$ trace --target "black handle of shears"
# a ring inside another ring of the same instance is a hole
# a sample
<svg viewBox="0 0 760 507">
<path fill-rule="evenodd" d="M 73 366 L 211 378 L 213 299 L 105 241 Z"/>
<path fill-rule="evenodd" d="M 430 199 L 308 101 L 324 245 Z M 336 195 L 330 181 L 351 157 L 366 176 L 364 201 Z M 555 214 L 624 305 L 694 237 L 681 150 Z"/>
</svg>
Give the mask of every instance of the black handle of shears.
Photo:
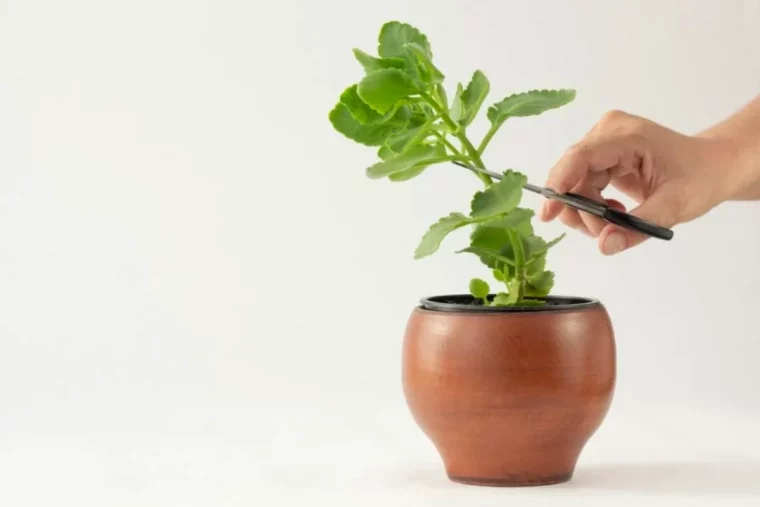
<svg viewBox="0 0 760 507">
<path fill-rule="evenodd" d="M 671 240 L 674 235 L 673 231 L 637 217 L 610 207 L 606 204 L 599 203 L 583 196 L 572 193 L 563 194 L 564 199 L 560 199 L 565 203 L 577 209 L 591 213 L 600 217 L 607 221 L 624 228 L 648 235 L 649 236 L 665 240 Z"/>
<path fill-rule="evenodd" d="M 649 236 L 665 240 L 671 240 L 674 234 L 672 230 L 662 227 L 624 212 L 609 207 L 604 211 L 603 218 L 606 220 L 619 226 L 645 234 Z"/>
</svg>

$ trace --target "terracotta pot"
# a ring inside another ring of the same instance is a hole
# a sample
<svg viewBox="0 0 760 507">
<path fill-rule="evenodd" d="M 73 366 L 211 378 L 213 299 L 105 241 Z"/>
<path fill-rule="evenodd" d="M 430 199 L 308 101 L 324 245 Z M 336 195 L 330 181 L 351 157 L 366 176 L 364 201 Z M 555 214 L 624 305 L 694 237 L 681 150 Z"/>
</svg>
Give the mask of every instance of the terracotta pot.
<svg viewBox="0 0 760 507">
<path fill-rule="evenodd" d="M 451 480 L 467 484 L 505 486 L 543 485 L 564 482 L 572 477 L 579 454 L 606 415 L 613 395 L 616 373 L 615 346 L 612 327 L 606 309 L 597 301 L 579 298 L 549 297 L 545 306 L 517 308 L 493 308 L 466 304 L 472 297 L 459 295 L 429 298 L 413 311 L 406 329 L 403 352 L 403 385 L 405 397 L 415 420 L 436 446 Z"/>
</svg>

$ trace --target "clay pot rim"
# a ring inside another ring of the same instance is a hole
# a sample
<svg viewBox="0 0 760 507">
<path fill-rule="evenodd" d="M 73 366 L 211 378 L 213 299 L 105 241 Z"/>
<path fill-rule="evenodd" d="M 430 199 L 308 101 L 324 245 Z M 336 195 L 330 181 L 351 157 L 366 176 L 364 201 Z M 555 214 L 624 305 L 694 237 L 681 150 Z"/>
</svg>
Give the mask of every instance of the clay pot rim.
<svg viewBox="0 0 760 507">
<path fill-rule="evenodd" d="M 469 294 L 453 294 L 451 295 L 437 295 L 421 299 L 418 308 L 423 310 L 447 313 L 469 313 L 492 314 L 540 312 L 549 313 L 572 310 L 582 310 L 600 307 L 601 303 L 597 299 L 573 296 L 562 296 L 556 295 L 539 298 L 530 298 L 553 302 L 551 305 L 537 306 L 506 306 L 492 307 L 466 304 L 465 301 L 473 301 L 473 296 Z M 462 300 L 462 303 L 452 303 L 445 300 Z"/>
</svg>

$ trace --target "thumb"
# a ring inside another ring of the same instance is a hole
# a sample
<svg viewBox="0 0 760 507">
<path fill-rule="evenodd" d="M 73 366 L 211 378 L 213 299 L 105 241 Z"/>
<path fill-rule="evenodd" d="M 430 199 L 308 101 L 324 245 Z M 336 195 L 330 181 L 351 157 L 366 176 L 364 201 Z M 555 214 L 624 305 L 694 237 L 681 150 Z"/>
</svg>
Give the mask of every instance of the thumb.
<svg viewBox="0 0 760 507">
<path fill-rule="evenodd" d="M 673 197 L 671 192 L 661 189 L 650 196 L 636 208 L 628 212 L 632 215 L 660 226 L 670 228 L 678 223 Z M 614 255 L 639 244 L 648 239 L 647 235 L 612 224 L 608 224 L 600 233 L 598 241 L 601 252 L 606 255 Z"/>
</svg>

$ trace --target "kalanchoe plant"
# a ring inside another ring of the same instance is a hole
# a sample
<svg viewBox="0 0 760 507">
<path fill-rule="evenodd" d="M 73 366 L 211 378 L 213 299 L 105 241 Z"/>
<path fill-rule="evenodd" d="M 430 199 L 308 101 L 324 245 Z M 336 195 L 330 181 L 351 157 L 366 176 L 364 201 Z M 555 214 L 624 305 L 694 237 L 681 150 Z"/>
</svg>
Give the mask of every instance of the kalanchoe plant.
<svg viewBox="0 0 760 507">
<path fill-rule="evenodd" d="M 366 170 L 367 176 L 374 179 L 386 178 L 397 183 L 417 177 L 433 164 L 457 162 L 484 169 L 483 155 L 493 136 L 508 118 L 536 115 L 569 103 L 575 96 L 575 90 L 536 90 L 511 95 L 489 107 L 486 114 L 491 126 L 481 141 L 475 145 L 467 135 L 467 128 L 476 118 L 489 92 L 490 83 L 482 71 L 475 71 L 466 87 L 459 83 L 450 101 L 443 86 L 444 74 L 432 63 L 432 51 L 427 37 L 410 25 L 394 21 L 385 24 L 380 31 L 377 57 L 354 48 L 354 55 L 366 72 L 362 80 L 345 90 L 329 117 L 334 128 L 353 141 L 377 148 L 379 161 Z M 495 184 L 489 176 L 475 172 L 486 188 L 473 196 L 468 214 L 456 212 L 442 218 L 430 227 L 415 251 L 415 259 L 423 258 L 437 251 L 444 238 L 454 230 L 467 226 L 472 228 L 469 246 L 459 251 L 474 254 L 490 269 L 494 278 L 505 285 L 506 290 L 490 297 L 490 289 L 486 281 L 476 278 L 470 282 L 470 291 L 477 301 L 490 305 L 542 305 L 540 298 L 548 295 L 554 283 L 554 273 L 545 269 L 547 251 L 563 237 L 547 242 L 535 235 L 531 223 L 533 211 L 519 207 L 526 176 L 508 169 Z"/>
</svg>

